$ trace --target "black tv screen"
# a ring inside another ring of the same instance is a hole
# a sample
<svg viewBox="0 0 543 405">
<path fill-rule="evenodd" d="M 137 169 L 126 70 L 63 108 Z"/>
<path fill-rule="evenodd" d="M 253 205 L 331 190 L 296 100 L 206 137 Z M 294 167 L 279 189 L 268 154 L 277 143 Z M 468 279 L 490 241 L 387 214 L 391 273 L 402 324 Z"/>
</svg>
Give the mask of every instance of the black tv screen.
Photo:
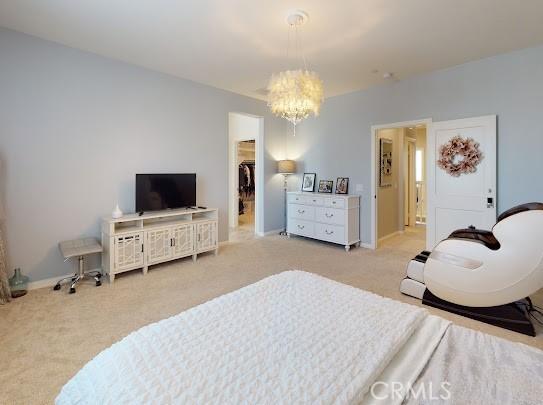
<svg viewBox="0 0 543 405">
<path fill-rule="evenodd" d="M 136 207 L 135 212 L 163 210 L 186 207 L 191 207 L 196 205 L 196 173 L 190 173 L 188 174 L 136 174 Z"/>
</svg>

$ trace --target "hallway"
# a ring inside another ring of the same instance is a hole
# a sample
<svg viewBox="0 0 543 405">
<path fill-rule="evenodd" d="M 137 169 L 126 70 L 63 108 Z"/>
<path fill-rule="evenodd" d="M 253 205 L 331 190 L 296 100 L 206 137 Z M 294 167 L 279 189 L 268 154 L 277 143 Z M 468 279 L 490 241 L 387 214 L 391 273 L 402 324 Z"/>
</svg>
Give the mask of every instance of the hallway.
<svg viewBox="0 0 543 405">
<path fill-rule="evenodd" d="M 418 224 L 414 227 L 410 227 L 406 226 L 404 232 L 386 239 L 379 243 L 378 249 L 384 248 L 397 250 L 404 252 L 420 252 L 425 250 L 426 240 L 426 229 L 425 225 Z"/>
</svg>

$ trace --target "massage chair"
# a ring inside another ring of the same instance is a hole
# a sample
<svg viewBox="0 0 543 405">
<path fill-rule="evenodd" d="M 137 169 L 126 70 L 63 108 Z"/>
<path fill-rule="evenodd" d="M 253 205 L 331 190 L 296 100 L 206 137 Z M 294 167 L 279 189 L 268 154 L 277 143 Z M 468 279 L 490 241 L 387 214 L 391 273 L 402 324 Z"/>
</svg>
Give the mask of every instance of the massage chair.
<svg viewBox="0 0 543 405">
<path fill-rule="evenodd" d="M 533 308 L 529 296 L 543 287 L 543 203 L 528 203 L 513 208 L 501 214 L 491 231 L 475 229 L 473 226 L 452 232 L 450 236 L 436 245 L 432 252 L 424 251 L 415 257 L 407 266 L 407 277 L 401 282 L 400 292 L 421 299 L 425 304 L 535 337 L 535 331 L 529 317 L 529 310 Z"/>
</svg>

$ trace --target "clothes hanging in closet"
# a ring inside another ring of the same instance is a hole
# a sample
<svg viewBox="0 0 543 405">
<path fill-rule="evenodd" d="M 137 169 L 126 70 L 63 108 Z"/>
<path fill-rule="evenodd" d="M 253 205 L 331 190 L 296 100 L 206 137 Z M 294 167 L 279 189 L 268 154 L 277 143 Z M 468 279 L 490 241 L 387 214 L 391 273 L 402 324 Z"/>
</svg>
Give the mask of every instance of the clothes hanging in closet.
<svg viewBox="0 0 543 405">
<path fill-rule="evenodd" d="M 254 200 L 255 186 L 255 163 L 252 161 L 243 161 L 239 166 L 239 213 L 240 215 L 244 213 L 244 201 Z"/>
<path fill-rule="evenodd" d="M 254 162 L 244 162 L 239 165 L 239 191 L 240 195 L 243 194 L 247 197 L 254 193 L 255 189 Z"/>
</svg>

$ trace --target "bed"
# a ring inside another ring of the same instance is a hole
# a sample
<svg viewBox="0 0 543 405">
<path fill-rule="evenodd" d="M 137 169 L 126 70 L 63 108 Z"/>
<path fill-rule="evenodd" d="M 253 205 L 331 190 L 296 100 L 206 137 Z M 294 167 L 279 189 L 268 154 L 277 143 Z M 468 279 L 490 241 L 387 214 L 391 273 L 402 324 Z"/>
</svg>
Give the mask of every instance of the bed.
<svg viewBox="0 0 543 405">
<path fill-rule="evenodd" d="M 56 404 L 209 404 L 352 404 L 437 403 L 478 393 L 495 402 L 505 403 L 510 398 L 521 398 L 528 404 L 543 397 L 543 352 L 455 326 L 421 308 L 386 298 L 306 272 L 288 271 L 270 277 L 161 321 L 139 329 L 99 354 L 82 368 L 62 389 L 56 400 Z M 506 379 L 498 366 L 503 360 L 510 370 Z M 475 349 L 480 357 L 476 366 L 469 354 Z M 531 381 L 527 390 L 525 377 Z M 432 385 L 432 396 L 427 392 Z"/>
</svg>

